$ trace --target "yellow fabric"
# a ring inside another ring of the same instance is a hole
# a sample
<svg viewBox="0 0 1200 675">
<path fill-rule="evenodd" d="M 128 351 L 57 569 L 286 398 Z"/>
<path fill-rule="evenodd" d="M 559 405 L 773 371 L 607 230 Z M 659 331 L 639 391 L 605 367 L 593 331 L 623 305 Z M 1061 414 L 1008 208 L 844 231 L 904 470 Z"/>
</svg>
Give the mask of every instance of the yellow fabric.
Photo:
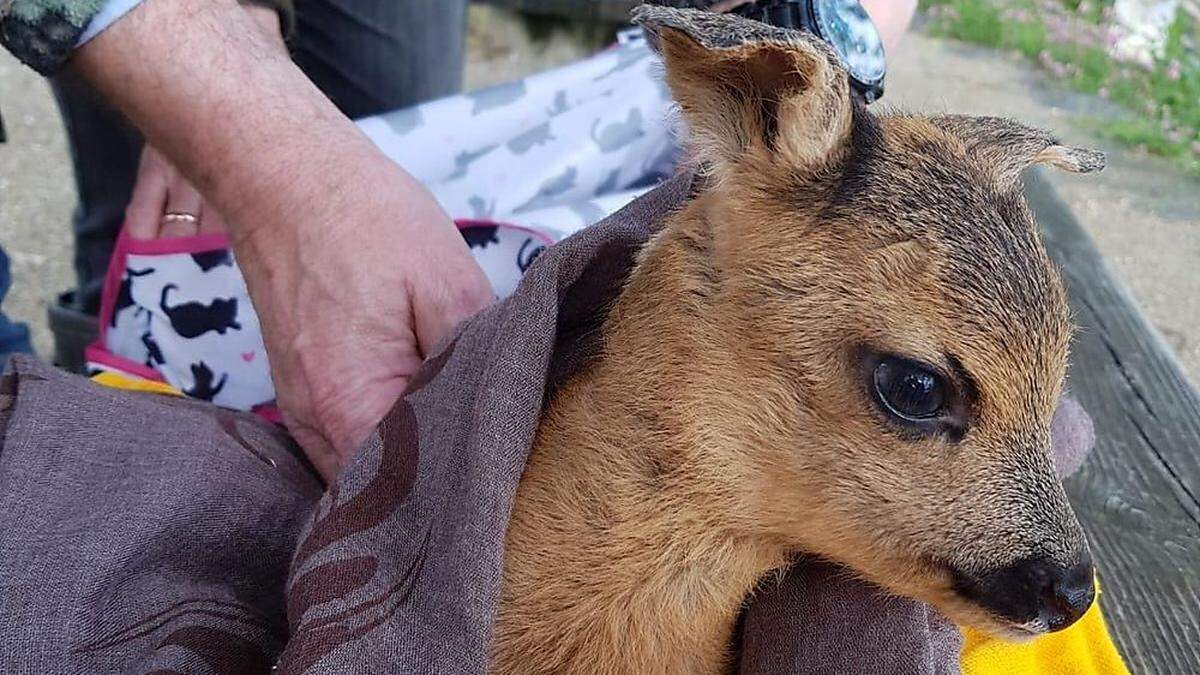
<svg viewBox="0 0 1200 675">
<path fill-rule="evenodd" d="M 1061 632 L 1045 635 L 1027 643 L 1007 643 L 971 629 L 963 629 L 965 641 L 961 657 L 963 675 L 1128 675 L 1129 671 L 1124 664 L 1109 634 L 1097 600 L 1079 621 Z"/>
<path fill-rule="evenodd" d="M 92 381 L 104 386 L 116 389 L 161 394 L 175 396 L 184 396 L 180 390 L 166 383 L 143 379 L 106 371 L 91 377 Z"/>
</svg>

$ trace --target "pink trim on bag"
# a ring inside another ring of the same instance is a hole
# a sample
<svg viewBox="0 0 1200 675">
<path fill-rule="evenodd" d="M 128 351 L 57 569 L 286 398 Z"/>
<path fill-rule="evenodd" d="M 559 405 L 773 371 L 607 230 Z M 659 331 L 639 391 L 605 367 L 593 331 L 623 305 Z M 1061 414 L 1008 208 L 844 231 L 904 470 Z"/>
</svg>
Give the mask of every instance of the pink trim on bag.
<svg viewBox="0 0 1200 675">
<path fill-rule="evenodd" d="M 153 368 L 112 353 L 106 347 L 107 334 L 115 307 L 116 298 L 127 267 L 127 256 L 132 255 L 153 255 L 194 254 L 231 248 L 229 237 L 224 233 L 148 240 L 133 239 L 122 226 L 115 246 L 103 284 L 99 317 L 99 339 L 85 348 L 85 359 L 98 366 L 150 381 L 167 383 L 162 374 Z M 459 230 L 475 227 L 495 227 L 501 230 L 517 230 L 534 238 L 549 246 L 556 241 L 545 233 L 529 227 L 486 219 L 455 219 L 456 226 Z M 265 421 L 283 426 L 284 422 L 281 412 L 275 404 L 260 404 L 251 411 Z"/>
<path fill-rule="evenodd" d="M 123 226 L 111 257 L 102 289 L 99 317 L 100 343 L 105 344 L 120 285 L 126 270 L 126 260 L 129 255 L 151 255 L 194 254 L 231 248 L 229 236 L 223 233 L 202 234 L 189 237 L 179 237 L 144 240 L 131 238 Z M 495 227 L 499 229 L 520 231 L 537 239 L 548 246 L 554 244 L 555 240 L 541 231 L 520 225 L 487 219 L 473 219 L 464 218 L 454 220 L 458 230 L 474 227 Z"/>
<path fill-rule="evenodd" d="M 85 349 L 85 357 L 86 361 L 117 371 L 143 379 L 157 382 L 166 383 L 165 379 L 160 372 L 148 366 L 136 362 L 108 351 L 102 342 L 98 341 L 88 345 Z"/>
<path fill-rule="evenodd" d="M 232 248 L 229 237 L 223 233 L 145 240 L 133 239 L 122 226 L 116 243 L 102 287 L 99 321 L 99 339 L 85 348 L 85 360 L 101 367 L 131 376 L 154 382 L 166 383 L 164 376 L 156 369 L 115 354 L 107 349 L 107 334 L 115 307 L 116 297 L 126 270 L 128 255 L 148 255 L 196 254 Z M 275 404 L 268 403 L 252 407 L 252 413 L 271 424 L 283 425 L 282 413 Z"/>
<path fill-rule="evenodd" d="M 275 404 L 262 404 L 252 408 L 251 412 L 266 421 L 286 428 L 281 412 Z"/>
<path fill-rule="evenodd" d="M 186 253 L 190 254 L 201 253 L 215 250 L 228 249 L 231 245 L 229 237 L 223 233 L 210 233 L 183 237 L 171 237 L 148 240 L 134 239 L 130 237 L 125 237 L 125 253 L 136 255 L 162 255 Z"/>
<path fill-rule="evenodd" d="M 111 257 L 102 287 L 99 315 L 99 344 L 106 344 L 106 338 L 114 310 L 115 299 L 123 276 L 125 272 L 125 241 L 128 237 L 122 227 Z"/>
<path fill-rule="evenodd" d="M 475 227 L 497 227 L 498 229 L 515 230 L 523 232 L 540 240 L 547 246 L 553 245 L 556 241 L 546 234 L 535 229 L 519 225 L 487 219 L 455 219 L 455 224 L 459 230 Z"/>
</svg>

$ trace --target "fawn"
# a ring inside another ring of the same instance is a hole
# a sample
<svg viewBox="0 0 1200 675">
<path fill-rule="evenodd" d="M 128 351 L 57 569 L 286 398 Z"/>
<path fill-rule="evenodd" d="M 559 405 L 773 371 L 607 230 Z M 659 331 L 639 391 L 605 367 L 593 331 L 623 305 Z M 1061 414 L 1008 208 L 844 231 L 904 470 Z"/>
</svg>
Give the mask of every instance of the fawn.
<svg viewBox="0 0 1200 675">
<path fill-rule="evenodd" d="M 686 145 L 699 176 L 694 194 L 645 247 L 602 329 L 603 352 L 550 400 L 520 485 L 508 533 L 502 598 L 491 655 L 496 672 L 718 672 L 727 667 L 729 643 L 741 605 L 760 579 L 801 551 L 825 557 L 894 593 L 928 602 L 954 621 L 1016 639 L 1063 628 L 1079 618 L 1093 600 L 1093 571 L 1086 541 L 1049 459 L 1049 426 L 1064 381 L 1071 327 L 1064 289 L 1042 246 L 1019 186 L 1019 172 L 1032 163 L 1049 163 L 1078 173 L 1102 169 L 1103 154 L 1060 145 L 1048 134 L 997 118 L 877 114 L 851 99 L 846 72 L 833 52 L 817 39 L 727 15 L 642 6 L 635 14 L 663 55 L 668 83 L 687 127 Z"/>
</svg>

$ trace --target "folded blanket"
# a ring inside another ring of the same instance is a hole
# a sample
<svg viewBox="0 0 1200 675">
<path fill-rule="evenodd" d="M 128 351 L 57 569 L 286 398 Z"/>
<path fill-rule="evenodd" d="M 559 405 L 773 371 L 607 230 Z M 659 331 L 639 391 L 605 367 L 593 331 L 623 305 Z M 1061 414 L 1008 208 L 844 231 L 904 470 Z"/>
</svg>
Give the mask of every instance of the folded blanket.
<svg viewBox="0 0 1200 675">
<path fill-rule="evenodd" d="M 264 672 L 275 663 L 281 673 L 483 672 L 499 593 L 505 527 L 544 400 L 596 353 L 595 332 L 639 248 L 689 194 L 691 178 L 680 175 L 603 222 L 547 250 L 529 270 L 517 292 L 460 327 L 433 355 L 327 495 L 288 438 L 259 418 L 180 398 L 112 391 L 22 358 L 15 361 L 0 383 L 0 608 L 0 662 L 5 672 Z M 738 637 L 742 673 L 958 673 L 962 635 L 927 605 L 885 594 L 817 561 L 801 560 L 781 581 L 766 580 L 745 614 Z M 1077 427 L 1057 447 L 1077 445 L 1082 433 Z"/>
</svg>

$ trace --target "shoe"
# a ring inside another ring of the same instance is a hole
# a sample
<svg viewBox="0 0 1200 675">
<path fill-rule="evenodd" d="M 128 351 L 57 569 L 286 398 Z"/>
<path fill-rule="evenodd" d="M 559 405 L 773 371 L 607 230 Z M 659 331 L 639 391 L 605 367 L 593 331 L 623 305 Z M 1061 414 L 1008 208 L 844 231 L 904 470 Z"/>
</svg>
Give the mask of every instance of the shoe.
<svg viewBox="0 0 1200 675">
<path fill-rule="evenodd" d="M 54 338 L 54 365 L 70 372 L 85 374 L 86 364 L 84 353 L 87 346 L 99 338 L 98 318 L 75 308 L 75 291 L 68 291 L 59 295 L 47 310 L 48 323 Z"/>
</svg>

